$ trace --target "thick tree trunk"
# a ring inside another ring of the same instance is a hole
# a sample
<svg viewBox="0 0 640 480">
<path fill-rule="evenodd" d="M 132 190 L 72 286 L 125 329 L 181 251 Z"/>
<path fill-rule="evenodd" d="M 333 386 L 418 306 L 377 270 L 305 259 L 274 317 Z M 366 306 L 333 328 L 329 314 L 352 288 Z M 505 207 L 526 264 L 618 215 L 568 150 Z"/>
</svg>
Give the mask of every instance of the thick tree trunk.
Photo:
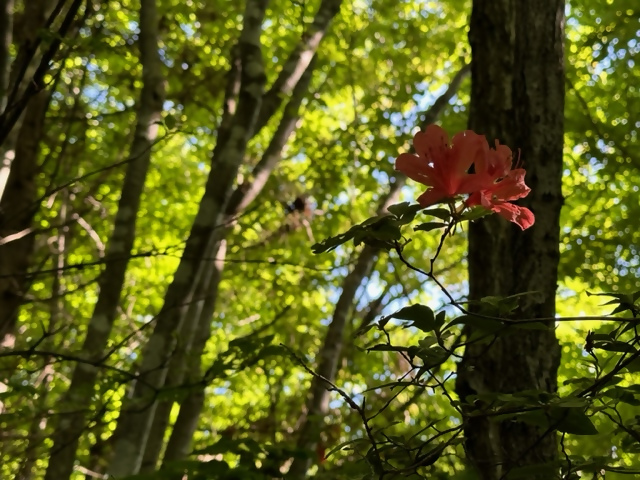
<svg viewBox="0 0 640 480">
<path fill-rule="evenodd" d="M 477 300 L 488 295 L 506 295 L 535 291 L 540 293 L 524 297 L 516 314 L 524 318 L 554 317 L 559 255 L 559 217 L 562 204 L 561 181 L 562 174 L 564 85 L 563 46 L 564 2 L 559 0 L 474 0 L 469 37 L 472 49 L 472 91 L 469 127 L 479 133 L 520 150 L 531 192 L 522 203 L 535 213 L 536 225 L 523 232 L 495 214 L 469 226 L 469 257 L 470 299 Z M 561 354 L 552 322 L 546 331 L 522 331 L 507 338 L 499 338 L 490 345 L 469 345 L 459 366 L 456 389 L 461 399 L 471 394 L 489 392 L 516 392 L 529 389 L 556 392 L 556 376 Z M 556 434 L 513 421 L 497 423 L 476 417 L 466 419 L 466 452 L 483 480 L 498 480 L 514 467 L 536 464 L 555 460 L 558 454 Z"/>
<path fill-rule="evenodd" d="M 105 267 L 99 283 L 99 296 L 90 321 L 82 350 L 84 357 L 91 362 L 99 362 L 103 356 L 116 317 L 128 262 L 135 238 L 136 219 L 151 157 L 151 148 L 156 137 L 164 99 L 164 81 L 162 75 L 162 66 L 158 53 L 158 24 L 155 0 L 142 0 L 140 12 L 140 53 L 143 70 L 143 86 L 139 102 L 136 127 L 130 151 L 131 160 L 128 165 L 120 198 L 112 235 L 109 241 L 105 258 Z M 90 363 L 78 363 L 74 370 L 69 388 L 61 404 L 67 412 L 62 414 L 52 436 L 53 442 L 45 480 L 65 480 L 72 474 L 79 439 L 86 427 L 86 419 L 99 369 Z"/>
<path fill-rule="evenodd" d="M 381 250 L 367 246 L 360 253 L 354 268 L 344 279 L 341 294 L 334 310 L 334 314 L 318 356 L 318 364 L 315 372 L 333 382 L 338 374 L 338 363 L 342 353 L 344 332 L 353 305 L 356 292 L 373 267 L 374 261 Z M 314 452 L 319 439 L 328 409 L 329 397 L 328 385 L 317 377 L 313 377 L 306 398 L 305 408 L 298 432 L 297 448 L 309 452 Z M 435 122 L 447 106 L 448 102 L 456 93 L 462 81 L 468 73 L 469 69 L 466 65 L 456 75 L 447 89 L 421 117 L 422 123 L 426 125 Z M 294 459 L 287 475 L 287 479 L 296 480 L 306 478 L 306 473 L 314 460 L 310 457 L 299 457 Z M 407 178 L 398 173 L 395 181 L 378 210 L 378 214 L 386 212 L 388 206 L 396 202 L 401 189 Z"/>
</svg>

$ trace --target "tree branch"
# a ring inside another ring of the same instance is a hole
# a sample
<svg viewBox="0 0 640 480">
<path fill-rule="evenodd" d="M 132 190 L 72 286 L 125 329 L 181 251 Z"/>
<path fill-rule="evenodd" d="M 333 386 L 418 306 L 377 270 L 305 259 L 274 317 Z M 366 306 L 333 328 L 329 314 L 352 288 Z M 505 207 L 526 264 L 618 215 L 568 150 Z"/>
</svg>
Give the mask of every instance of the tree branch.
<svg viewBox="0 0 640 480">
<path fill-rule="evenodd" d="M 257 122 L 255 128 L 257 134 L 268 122 L 281 105 L 283 98 L 291 93 L 306 70 L 309 66 L 320 43 L 327 31 L 332 20 L 340 10 L 342 0 L 323 0 L 320 5 L 313 21 L 304 32 L 298 44 L 285 62 L 280 73 L 269 90 L 264 96 Z"/>
</svg>

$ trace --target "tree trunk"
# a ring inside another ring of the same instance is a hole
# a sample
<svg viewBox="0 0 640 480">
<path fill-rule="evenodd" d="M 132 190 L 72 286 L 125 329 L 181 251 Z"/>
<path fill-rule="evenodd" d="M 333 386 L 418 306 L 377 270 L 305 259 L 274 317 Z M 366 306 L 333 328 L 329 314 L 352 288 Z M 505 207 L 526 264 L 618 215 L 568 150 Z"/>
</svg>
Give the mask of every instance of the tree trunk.
<svg viewBox="0 0 640 480">
<path fill-rule="evenodd" d="M 70 385 L 61 404 L 67 412 L 62 414 L 52 436 L 53 441 L 45 480 L 63 480 L 71 476 L 79 439 L 86 427 L 86 419 L 99 369 L 96 365 L 102 359 L 116 317 L 128 262 L 135 237 L 136 219 L 151 157 L 151 148 L 156 137 L 164 99 L 164 81 L 162 75 L 162 66 L 158 53 L 158 24 L 155 0 L 142 0 L 140 11 L 140 56 L 143 69 L 143 85 L 138 108 L 136 128 L 130 151 L 131 160 L 128 165 L 112 233 L 105 257 L 105 267 L 99 283 L 99 294 L 81 352 L 88 362 L 77 364 L 74 369 Z"/>
<path fill-rule="evenodd" d="M 141 380 L 137 382 L 132 398 L 124 402 L 117 425 L 113 459 L 108 473 L 117 477 L 139 473 L 157 404 L 156 393 L 164 386 L 170 360 L 174 352 L 177 334 L 180 330 L 203 270 L 202 260 L 208 251 L 215 249 L 215 243 L 219 242 L 215 230 L 224 220 L 224 212 L 239 168 L 243 160 L 247 144 L 254 130 L 266 80 L 261 45 L 261 28 L 268 0 L 248 0 L 244 15 L 244 26 L 239 42 L 241 77 L 238 106 L 229 130 L 229 135 L 221 148 L 214 152 L 211 169 L 202 200 L 174 278 L 166 293 L 163 306 L 157 317 L 154 330 L 142 353 Z"/>
<path fill-rule="evenodd" d="M 40 141 L 44 133 L 45 117 L 50 102 L 50 92 L 44 91 L 33 98 L 26 110 L 16 139 L 15 156 L 5 189 L 5 194 L 0 202 L 0 341 L 9 348 L 14 342 L 14 332 L 18 311 L 30 286 L 26 276 L 32 256 L 35 237 L 29 230 L 32 225 L 32 220 L 38 209 L 36 180 L 40 150 Z"/>
<path fill-rule="evenodd" d="M 478 300 L 487 295 L 506 295 L 535 291 L 539 293 L 523 297 L 515 315 L 524 318 L 554 317 L 559 255 L 559 216 L 563 200 L 561 190 L 563 147 L 564 69 L 563 54 L 564 1 L 560 0 L 474 0 L 469 37 L 472 50 L 472 89 L 469 127 L 478 133 L 520 150 L 531 192 L 522 203 L 535 212 L 536 224 L 524 232 L 494 214 L 469 226 L 469 258 L 470 300 Z M 511 393 L 531 389 L 555 393 L 560 353 L 552 322 L 546 331 L 523 330 L 506 338 L 498 338 L 489 345 L 472 344 L 467 347 L 459 367 L 456 388 L 461 400 L 474 393 L 497 392 Z M 556 460 L 558 453 L 556 434 L 516 422 L 490 422 L 485 418 L 466 418 L 466 453 L 483 480 L 498 480 L 515 467 Z M 529 478 L 548 478 L 532 474 Z"/>
<path fill-rule="evenodd" d="M 355 267 L 345 278 L 342 285 L 342 291 L 335 308 L 332 320 L 319 353 L 318 365 L 315 372 L 333 382 L 338 374 L 338 362 L 342 353 L 344 330 L 353 305 L 356 292 L 363 281 L 370 273 L 376 257 L 380 252 L 378 249 L 367 246 L 360 252 Z M 314 376 L 307 394 L 305 408 L 298 432 L 297 448 L 313 453 L 319 440 L 329 403 L 329 394 L 326 383 Z M 469 69 L 466 65 L 456 75 L 447 89 L 420 118 L 425 125 L 435 122 L 457 91 L 462 81 L 468 73 Z M 306 473 L 312 463 L 312 458 L 297 457 L 293 461 L 287 475 L 288 479 L 294 480 L 306 478 Z M 386 212 L 387 207 L 396 202 L 401 189 L 405 183 L 406 177 L 398 172 L 395 182 L 379 208 L 377 214 Z"/>
<path fill-rule="evenodd" d="M 213 153 L 212 169 L 199 210 L 174 281 L 167 291 L 163 308 L 158 316 L 153 334 L 143 353 L 143 372 L 150 372 L 146 381 L 148 388 L 138 382 L 132 405 L 139 411 L 134 415 L 124 414 L 118 424 L 116 444 L 121 452 L 142 449 L 125 461 L 119 461 L 114 467 L 119 474 L 137 472 L 141 467 L 143 455 L 157 407 L 154 390 L 164 386 L 173 350 L 171 346 L 186 317 L 187 309 L 177 305 L 187 305 L 193 300 L 203 269 L 202 259 L 208 250 L 215 251 L 225 234 L 214 230 L 225 222 L 228 210 L 240 211 L 259 193 L 278 160 L 283 145 L 295 126 L 288 108 L 296 103 L 296 89 L 310 78 L 303 80 L 305 73 L 311 74 L 310 66 L 316 51 L 332 20 L 339 11 L 342 0 L 322 0 L 312 23 L 303 34 L 269 90 L 256 96 L 257 86 L 264 87 L 264 73 L 261 64 L 259 70 L 249 46 L 253 41 L 259 46 L 261 27 L 250 15 L 254 15 L 264 2 L 254 0 L 247 3 L 245 26 L 233 59 L 229 85 L 226 94 L 224 115 L 217 136 L 218 140 Z M 254 179 L 246 185 L 242 186 L 229 198 L 236 173 L 243 159 L 244 151 L 249 140 L 267 124 L 289 93 L 293 96 L 285 110 L 283 120 L 263 158 L 254 170 Z M 239 97 L 237 111 L 232 112 L 235 96 Z M 116 458 L 124 458 L 116 451 Z"/>
<path fill-rule="evenodd" d="M 7 105 L 7 101 L 10 77 L 11 54 L 10 50 L 13 40 L 13 28 L 14 0 L 2 0 L 0 3 L 0 113 L 4 112 Z"/>
<path fill-rule="evenodd" d="M 171 359 L 166 381 L 165 388 L 186 388 L 180 386 L 183 384 L 193 358 L 202 355 L 204 348 L 198 349 L 199 343 L 206 343 L 207 336 L 204 342 L 201 341 L 203 333 L 198 330 L 204 308 L 213 296 L 214 303 L 218 293 L 211 288 L 217 288 L 219 275 L 213 273 L 222 268 L 222 262 L 213 259 L 218 259 L 222 249 L 216 249 L 207 253 L 207 258 L 211 259 L 200 280 L 179 335 L 180 341 L 175 354 Z M 163 447 L 170 415 L 174 404 L 173 400 L 168 399 L 159 402 L 154 415 L 149 438 L 144 453 L 140 472 L 150 472 L 155 470 Z M 210 328 L 211 316 L 205 324 Z"/>
<path fill-rule="evenodd" d="M 203 379 L 202 364 L 202 356 L 207 342 L 211 336 L 211 323 L 213 319 L 218 290 L 222 275 L 226 251 L 226 244 L 224 240 L 213 257 L 215 260 L 211 262 L 211 274 L 209 288 L 204 300 L 197 326 L 197 333 L 194 339 L 192 355 L 187 360 L 186 370 L 190 373 L 187 377 L 188 381 L 195 383 Z M 190 390 L 187 396 L 180 404 L 180 410 L 169 439 L 163 461 L 163 466 L 168 462 L 184 459 L 189 453 L 193 436 L 198 426 L 198 421 L 204 405 L 205 391 L 206 385 L 202 384 Z"/>
<path fill-rule="evenodd" d="M 5 141 L 0 144 L 0 262 L 0 344 L 12 345 L 18 309 L 26 293 L 25 273 L 29 265 L 34 239 L 27 231 L 37 207 L 35 178 L 37 174 L 39 145 L 43 124 L 49 97 L 47 93 L 42 92 L 29 103 L 25 113 L 6 135 Z M 45 23 L 45 19 L 51 12 L 51 2 L 31 2 L 27 4 L 20 25 L 16 25 L 16 43 L 20 44 L 19 54 L 11 66 L 9 62 L 13 23 L 13 1 L 5 1 L 0 8 L 0 64 L 4 69 L 0 71 L 0 117 L 8 112 L 7 103 L 10 96 L 10 90 L 21 88 L 23 78 L 34 74 L 37 62 L 26 53 L 37 38 L 38 33 Z M 19 71 L 24 71 L 24 76 L 20 78 Z M 23 129 L 23 120 L 28 124 Z M 24 138 L 17 140 L 21 133 Z M 26 141 L 28 145 L 22 145 L 22 141 Z"/>
<path fill-rule="evenodd" d="M 273 171 L 281 159 L 283 150 L 294 131 L 299 120 L 302 101 L 307 96 L 314 69 L 312 62 L 306 68 L 304 73 L 293 90 L 291 98 L 284 109 L 283 116 L 264 154 L 252 172 L 251 179 L 238 186 L 231 196 L 225 212 L 225 225 L 230 225 L 236 216 L 243 211 L 253 202 L 263 189 Z M 182 341 L 176 355 L 172 358 L 166 383 L 168 387 L 180 385 L 184 380 L 187 369 L 187 359 L 182 351 L 189 351 L 189 356 L 198 357 L 202 355 L 207 342 L 211 335 L 210 323 L 212 319 L 217 298 L 218 284 L 221 279 L 221 268 L 215 266 L 216 262 L 212 262 L 212 267 L 204 269 L 207 273 L 201 280 L 196 289 L 194 307 L 189 309 L 180 337 Z M 149 471 L 157 464 L 173 401 L 164 401 L 158 405 L 154 419 L 150 439 L 143 458 L 143 471 Z M 196 409 L 191 408 L 187 415 L 196 417 L 195 421 L 191 419 L 187 420 L 189 425 L 196 425 L 202 408 Z M 222 261 L 225 249 L 217 249 L 209 253 L 208 257 Z M 194 332 L 197 328 L 201 331 L 197 336 L 197 345 L 192 345 Z M 220 238 L 226 238 L 229 228 L 220 231 Z M 194 372 L 200 373 L 200 362 L 196 364 Z M 205 323 L 204 328 L 199 325 Z"/>
</svg>

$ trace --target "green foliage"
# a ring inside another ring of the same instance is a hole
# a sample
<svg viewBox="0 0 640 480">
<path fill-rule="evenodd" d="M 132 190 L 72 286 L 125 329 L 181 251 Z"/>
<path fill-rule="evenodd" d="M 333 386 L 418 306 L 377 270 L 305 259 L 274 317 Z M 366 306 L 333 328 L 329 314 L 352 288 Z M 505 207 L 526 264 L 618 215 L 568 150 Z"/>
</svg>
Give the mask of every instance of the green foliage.
<svg viewBox="0 0 640 480">
<path fill-rule="evenodd" d="M 318 50 L 316 71 L 294 132 L 259 197 L 229 225 L 224 269 L 206 350 L 184 384 L 159 390 L 158 399 L 179 402 L 196 389 L 205 389 L 204 407 L 189 458 L 134 478 L 172 478 L 187 471 L 191 478 L 277 478 L 277 470 L 293 457 L 319 455 L 297 450 L 297 431 L 311 381 L 309 373 L 290 358 L 281 344 L 301 352 L 310 368 L 315 369 L 343 282 L 363 244 L 390 253 L 381 255 L 351 303 L 335 385 L 362 405 L 357 412 L 333 389 L 320 436 L 327 459 L 313 469 L 317 478 L 374 478 L 381 468 L 401 478 L 468 478 L 461 441 L 462 410 L 520 420 L 563 432 L 563 447 L 570 460 L 512 471 L 507 478 L 526 478 L 534 471 L 587 475 L 604 469 L 608 479 L 631 478 L 638 471 L 640 391 L 634 380 L 640 370 L 640 346 L 637 333 L 638 302 L 640 146 L 635 112 L 640 111 L 637 0 L 571 2 L 567 24 L 567 90 L 564 192 L 566 201 L 562 214 L 559 314 L 574 319 L 555 323 L 563 349 L 558 396 L 542 397 L 535 392 L 464 399 L 450 398 L 462 330 L 469 325 L 479 331 L 470 341 L 486 342 L 549 327 L 539 322 L 516 321 L 519 297 L 487 297 L 478 305 L 466 303 L 466 224 L 488 214 L 481 206 L 455 215 L 445 204 L 423 209 L 414 204 L 415 182 L 403 188 L 401 202 L 373 217 L 395 176 L 393 159 L 405 150 L 426 109 L 471 56 L 466 37 L 470 2 L 459 0 L 412 2 L 345 2 Z M 75 365 L 83 361 L 82 343 L 99 293 L 96 284 L 104 268 L 105 247 L 112 232 L 133 133 L 142 79 L 138 40 L 138 1 L 99 1 L 53 63 L 61 69 L 52 89 L 34 182 L 37 197 L 32 226 L 36 240 L 29 266 L 28 293 L 20 307 L 15 345 L 1 351 L 0 422 L 8 440 L 1 443 L 0 477 L 43 477 L 54 426 L 67 407 L 64 398 Z M 244 2 L 159 0 L 161 54 L 168 95 L 139 212 L 135 246 L 128 267 L 115 324 L 90 404 L 81 406 L 91 414 L 77 453 L 77 465 L 102 475 L 120 409 L 183 250 L 203 192 L 217 138 L 232 50 L 240 32 Z M 272 1 L 262 28 L 267 81 L 272 84 L 321 1 L 305 2 Z M 250 144 L 235 185 L 248 181 L 283 117 L 281 108 Z M 440 119 L 451 132 L 465 129 L 469 91 L 467 79 Z M 303 193 L 309 195 L 314 214 L 308 218 L 289 214 L 284 206 Z M 585 324 L 574 317 L 601 313 L 587 289 L 610 300 L 609 315 Z M 456 303 L 431 282 L 434 278 L 447 287 Z M 177 421 L 177 403 L 169 423 Z M 361 412 L 372 422 L 365 428 Z M 79 468 L 72 478 L 85 477 Z"/>
</svg>

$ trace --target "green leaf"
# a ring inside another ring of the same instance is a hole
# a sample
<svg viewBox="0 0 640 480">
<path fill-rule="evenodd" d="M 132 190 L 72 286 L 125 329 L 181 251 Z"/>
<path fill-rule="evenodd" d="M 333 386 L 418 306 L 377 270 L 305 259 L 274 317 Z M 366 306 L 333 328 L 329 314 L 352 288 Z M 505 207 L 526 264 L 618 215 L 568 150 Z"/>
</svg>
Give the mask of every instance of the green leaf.
<svg viewBox="0 0 640 480">
<path fill-rule="evenodd" d="M 357 439 L 349 440 L 341 443 L 330 450 L 325 454 L 326 458 L 330 457 L 334 453 L 343 449 L 348 446 L 354 446 L 359 444 L 368 445 L 369 442 L 368 439 L 359 438 Z"/>
<path fill-rule="evenodd" d="M 449 221 L 451 218 L 451 213 L 448 209 L 440 208 L 434 208 L 436 209 L 432 209 L 423 211 L 424 214 L 438 218 L 444 221 Z"/>
<path fill-rule="evenodd" d="M 426 232 L 445 227 L 447 226 L 447 224 L 440 222 L 427 222 L 419 225 L 415 227 L 414 228 L 415 231 L 426 231 Z"/>
<path fill-rule="evenodd" d="M 593 348 L 608 351 L 614 352 L 629 353 L 634 353 L 637 351 L 635 347 L 625 342 L 619 341 L 613 341 L 609 342 L 597 342 L 593 344 Z"/>
<path fill-rule="evenodd" d="M 630 362 L 625 367 L 626 370 L 630 373 L 635 373 L 640 372 L 640 358 L 636 358 Z"/>
<path fill-rule="evenodd" d="M 164 119 L 164 122 L 168 130 L 172 130 L 176 127 L 177 123 L 176 117 L 170 114 L 167 114 Z"/>
<path fill-rule="evenodd" d="M 498 320 L 480 317 L 472 314 L 461 315 L 450 322 L 444 329 L 447 329 L 454 325 L 459 324 L 470 326 L 478 330 L 486 332 L 494 333 L 504 329 L 504 324 Z"/>
<path fill-rule="evenodd" d="M 314 254 L 318 254 L 323 253 L 334 250 L 334 249 L 352 239 L 355 235 L 355 231 L 352 227 L 348 232 L 336 236 L 330 237 L 322 241 L 315 244 L 311 247 Z"/>
<path fill-rule="evenodd" d="M 481 218 L 491 213 L 491 211 L 484 208 L 485 207 L 478 206 L 468 210 L 460 216 L 460 220 L 465 221 L 473 221 Z"/>
<path fill-rule="evenodd" d="M 413 205 L 408 202 L 403 202 L 398 204 L 392 205 L 387 208 L 388 211 L 403 221 L 409 221 L 409 222 L 415 218 L 416 213 L 423 208 L 418 204 L 413 204 Z"/>
<path fill-rule="evenodd" d="M 410 320 L 414 322 L 410 326 L 415 327 L 424 332 L 430 332 L 435 330 L 436 326 L 435 316 L 433 310 L 427 306 L 418 304 L 407 306 L 391 315 L 390 317 L 402 320 Z"/>
<path fill-rule="evenodd" d="M 584 412 L 582 408 L 575 408 L 553 407 L 551 410 L 551 417 L 557 422 L 557 430 L 560 432 L 581 435 L 596 435 L 599 433 L 588 416 Z"/>
</svg>

